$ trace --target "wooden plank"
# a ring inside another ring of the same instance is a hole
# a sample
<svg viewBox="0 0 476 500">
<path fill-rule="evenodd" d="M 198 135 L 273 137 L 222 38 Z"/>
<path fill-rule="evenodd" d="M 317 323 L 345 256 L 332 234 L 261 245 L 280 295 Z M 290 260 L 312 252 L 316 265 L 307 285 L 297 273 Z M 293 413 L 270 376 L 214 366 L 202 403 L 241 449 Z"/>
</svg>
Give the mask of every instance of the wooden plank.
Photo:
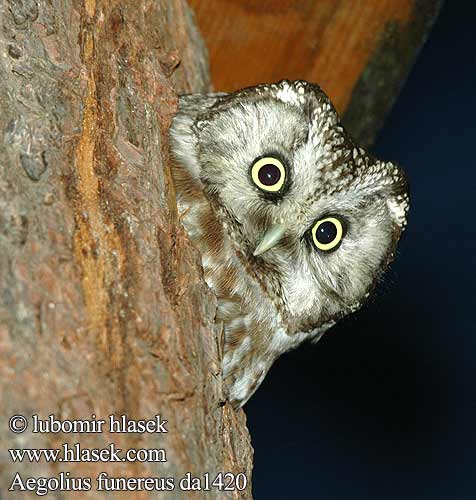
<svg viewBox="0 0 476 500">
<path fill-rule="evenodd" d="M 330 97 L 340 114 L 350 111 L 349 126 L 361 141 L 370 143 L 403 82 L 419 49 L 437 14 L 442 2 L 433 0 L 305 0 L 301 1 L 281 0 L 189 0 L 197 16 L 197 21 L 208 46 L 213 84 L 217 90 L 230 91 L 253 84 L 288 79 L 304 79 L 319 83 Z M 359 87 L 361 99 L 363 90 L 367 93 L 364 107 L 352 102 Z M 353 118 L 364 112 L 372 117 L 365 120 L 364 127 Z M 395 67 L 390 70 L 384 62 L 390 59 Z M 361 81 L 364 74 L 366 84 L 362 88 Z M 373 68 L 370 75 L 365 70 Z M 376 99 L 369 99 L 369 93 Z M 374 78 L 375 84 L 368 83 Z"/>
</svg>

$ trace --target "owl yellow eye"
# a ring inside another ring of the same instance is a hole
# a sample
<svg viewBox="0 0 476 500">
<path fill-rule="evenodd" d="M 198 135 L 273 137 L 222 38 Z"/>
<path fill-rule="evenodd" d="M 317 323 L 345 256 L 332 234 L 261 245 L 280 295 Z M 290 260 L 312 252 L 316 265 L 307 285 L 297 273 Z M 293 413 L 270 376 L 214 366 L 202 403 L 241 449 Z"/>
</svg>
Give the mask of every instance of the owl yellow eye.
<svg viewBox="0 0 476 500">
<path fill-rule="evenodd" d="M 319 250 L 326 251 L 336 250 L 342 240 L 344 231 L 343 226 L 340 220 L 334 217 L 327 217 L 316 222 L 311 231 L 314 244 Z"/>
<path fill-rule="evenodd" d="M 251 176 L 253 181 L 257 187 L 266 192 L 275 193 L 279 191 L 283 186 L 285 182 L 286 174 L 285 168 L 282 162 L 277 158 L 269 156 L 270 157 L 265 157 L 258 160 L 254 163 L 251 169 Z"/>
</svg>

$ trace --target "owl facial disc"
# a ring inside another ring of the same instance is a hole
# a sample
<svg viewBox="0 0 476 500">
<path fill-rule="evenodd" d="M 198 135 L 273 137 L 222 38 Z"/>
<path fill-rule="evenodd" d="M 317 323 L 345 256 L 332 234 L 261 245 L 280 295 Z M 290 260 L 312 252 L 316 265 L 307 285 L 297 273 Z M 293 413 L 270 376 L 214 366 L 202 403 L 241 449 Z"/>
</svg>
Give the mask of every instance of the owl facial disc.
<svg viewBox="0 0 476 500">
<path fill-rule="evenodd" d="M 331 102 L 318 85 L 300 80 L 259 85 L 229 93 L 192 94 L 179 97 L 179 110 L 170 130 L 171 146 L 174 159 L 171 163 L 181 221 L 201 256 L 205 281 L 218 299 L 216 321 L 223 333 L 223 352 L 222 369 L 226 396 L 235 408 L 243 406 L 262 382 L 272 364 L 281 354 L 297 347 L 306 340 L 316 341 L 340 319 L 358 309 L 367 299 L 395 254 L 397 243 L 406 224 L 409 198 L 406 176 L 397 164 L 379 160 L 356 145 L 343 126 Z"/>
<path fill-rule="evenodd" d="M 281 240 L 284 235 L 286 228 L 284 224 L 276 223 L 271 225 L 264 235 L 261 241 L 253 253 L 254 257 L 262 254 L 273 247 Z"/>
</svg>

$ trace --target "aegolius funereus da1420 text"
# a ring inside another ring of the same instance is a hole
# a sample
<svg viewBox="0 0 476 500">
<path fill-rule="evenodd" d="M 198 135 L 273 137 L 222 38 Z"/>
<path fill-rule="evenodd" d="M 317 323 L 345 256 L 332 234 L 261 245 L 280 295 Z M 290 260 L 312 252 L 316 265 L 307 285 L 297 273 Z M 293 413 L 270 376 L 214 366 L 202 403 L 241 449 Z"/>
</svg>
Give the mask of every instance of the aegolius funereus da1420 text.
<svg viewBox="0 0 476 500">
<path fill-rule="evenodd" d="M 243 406 L 258 387 L 276 358 L 306 340 L 317 340 L 341 318 L 360 307 L 393 257 L 401 233 L 405 226 L 409 202 L 407 182 L 404 173 L 396 164 L 375 159 L 356 145 L 343 128 L 334 108 L 319 86 L 302 81 L 283 81 L 276 84 L 255 86 L 229 94 L 181 95 L 178 112 L 171 127 L 171 147 L 174 158 L 173 172 L 183 224 L 201 254 L 205 279 L 218 298 L 217 320 L 223 322 L 225 334 L 223 369 L 229 399 L 235 407 Z"/>
</svg>

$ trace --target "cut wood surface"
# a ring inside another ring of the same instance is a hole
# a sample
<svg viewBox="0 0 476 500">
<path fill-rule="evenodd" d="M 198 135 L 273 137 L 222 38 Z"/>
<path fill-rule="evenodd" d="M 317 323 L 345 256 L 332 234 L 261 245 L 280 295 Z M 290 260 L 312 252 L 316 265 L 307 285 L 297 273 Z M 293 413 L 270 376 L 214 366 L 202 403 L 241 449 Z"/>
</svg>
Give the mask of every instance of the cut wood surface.
<svg viewBox="0 0 476 500">
<path fill-rule="evenodd" d="M 304 79 L 318 83 L 328 94 L 339 112 L 344 115 L 344 122 L 361 143 L 368 145 L 372 142 L 396 96 L 441 6 L 441 0 L 307 0 L 303 1 L 281 0 L 189 0 L 197 16 L 197 22 L 209 48 L 212 82 L 218 91 L 231 91 L 246 86 L 285 79 Z"/>
<path fill-rule="evenodd" d="M 23 481 L 31 477 L 57 477 L 63 472 L 92 479 L 91 489 L 77 498 L 100 498 L 109 494 L 97 491 L 95 478 L 102 470 L 115 477 L 173 477 L 177 482 L 187 471 L 196 476 L 226 472 L 251 474 L 252 451 L 243 411 L 236 413 L 223 400 L 220 367 L 220 333 L 214 325 L 215 301 L 202 279 L 200 261 L 177 219 L 175 196 L 168 165 L 168 128 L 177 106 L 176 91 L 205 91 L 209 86 L 206 52 L 184 0 L 63 1 L 49 0 L 0 0 L 0 235 L 0 497 L 24 497 L 26 493 L 8 491 L 17 471 Z M 165 449 L 167 462 L 91 463 L 13 462 L 7 449 L 60 448 L 63 443 L 80 443 L 82 448 L 103 448 L 112 443 L 123 450 L 145 448 Z M 133 419 L 151 419 L 158 414 L 167 421 L 167 433 L 82 434 L 32 433 L 31 415 L 70 420 L 127 416 Z M 243 492 L 182 492 L 178 486 L 171 493 L 136 491 L 119 493 L 117 498 L 252 498 L 249 485 Z M 26 432 L 15 434 L 8 429 L 7 421 L 11 415 L 26 415 L 30 425 Z M 46 498 L 68 498 L 74 494 L 57 490 Z"/>
</svg>

